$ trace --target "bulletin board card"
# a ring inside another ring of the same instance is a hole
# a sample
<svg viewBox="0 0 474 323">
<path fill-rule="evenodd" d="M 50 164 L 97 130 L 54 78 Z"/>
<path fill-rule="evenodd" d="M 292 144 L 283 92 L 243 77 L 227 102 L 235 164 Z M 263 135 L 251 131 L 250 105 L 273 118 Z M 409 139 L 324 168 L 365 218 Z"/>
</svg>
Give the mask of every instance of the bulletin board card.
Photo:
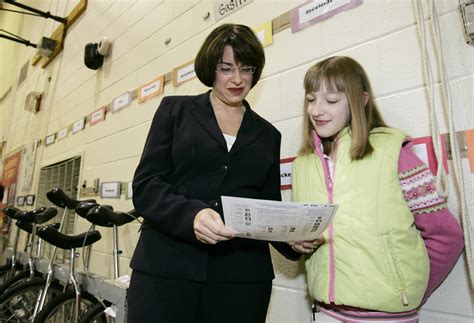
<svg viewBox="0 0 474 323">
<path fill-rule="evenodd" d="M 290 11 L 291 29 L 292 33 L 299 31 L 331 17 L 341 12 L 349 10 L 362 4 L 364 0 L 310 0 L 305 3 L 295 8 Z"/>
</svg>

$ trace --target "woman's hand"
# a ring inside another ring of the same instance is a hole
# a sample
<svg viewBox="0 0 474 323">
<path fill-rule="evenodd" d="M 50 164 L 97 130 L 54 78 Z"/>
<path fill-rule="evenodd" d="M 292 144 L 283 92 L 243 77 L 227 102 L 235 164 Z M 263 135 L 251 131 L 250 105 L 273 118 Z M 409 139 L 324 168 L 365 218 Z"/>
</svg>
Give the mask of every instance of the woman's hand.
<svg viewBox="0 0 474 323">
<path fill-rule="evenodd" d="M 310 253 L 314 251 L 318 247 L 325 242 L 324 238 L 325 237 L 321 236 L 313 240 L 303 241 L 289 241 L 288 244 L 293 247 L 291 248 L 294 250 L 301 253 Z"/>
<path fill-rule="evenodd" d="M 229 228 L 226 227 L 220 216 L 217 212 L 209 208 L 207 208 L 202 210 L 197 213 L 194 219 L 193 226 L 195 235 L 198 241 L 207 244 L 214 244 L 234 238 L 235 232 Z"/>
</svg>

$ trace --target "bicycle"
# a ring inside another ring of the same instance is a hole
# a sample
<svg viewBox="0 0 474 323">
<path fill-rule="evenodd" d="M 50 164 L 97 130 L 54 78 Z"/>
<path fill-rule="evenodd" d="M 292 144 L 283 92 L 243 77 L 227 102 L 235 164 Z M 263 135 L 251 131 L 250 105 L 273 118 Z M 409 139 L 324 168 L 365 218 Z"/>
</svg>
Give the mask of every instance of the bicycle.
<svg viewBox="0 0 474 323">
<path fill-rule="evenodd" d="M 0 297 L 0 320 L 6 317 L 10 320 L 17 320 L 18 322 L 32 319 L 36 313 L 40 310 L 44 303 L 48 302 L 56 296 L 62 294 L 65 288 L 58 282 L 53 280 L 53 270 L 58 247 L 54 246 L 52 254 L 45 278 L 35 278 L 18 285 L 6 294 Z M 55 188 L 46 194 L 49 200 L 55 205 L 64 209 L 64 210 L 58 230 L 57 225 L 48 225 L 49 230 L 59 231 L 63 228 L 66 216 L 69 209 L 74 209 L 81 201 L 76 200 L 69 198 L 60 188 Z"/>
<path fill-rule="evenodd" d="M 28 258 L 26 267 L 22 270 L 17 272 L 3 282 L 3 283 L 0 287 L 0 295 L 4 295 L 7 291 L 23 281 L 35 277 L 43 275 L 35 270 L 33 253 L 34 251 L 34 243 L 36 235 L 36 225 L 45 223 L 51 219 L 57 214 L 57 210 L 54 208 L 41 207 L 32 211 L 22 211 L 20 210 L 16 211 L 14 215 L 10 213 L 17 221 L 17 227 L 29 233 L 29 237 L 27 247 Z"/>
<path fill-rule="evenodd" d="M 20 228 L 30 233 L 30 237 L 28 245 L 28 268 L 18 273 L 9 279 L 1 288 L 4 292 L 0 297 L 0 321 L 15 322 L 21 322 L 26 320 L 33 312 L 29 309 L 34 308 L 38 290 L 44 280 L 41 276 L 42 274 L 35 270 L 33 255 L 33 242 L 37 230 L 36 225 L 39 223 L 45 223 L 57 214 L 56 208 L 41 208 L 44 212 L 35 212 L 19 211 L 14 215 L 17 219 L 16 225 Z M 48 296 L 50 298 L 62 291 L 58 283 L 54 282 Z M 57 223 L 50 226 L 57 226 Z"/>
<path fill-rule="evenodd" d="M 20 233 L 21 228 L 17 228 L 13 244 L 13 250 L 11 256 L 6 260 L 6 264 L 0 266 L 0 284 L 3 284 L 4 281 L 14 275 L 18 271 L 22 271 L 23 267 L 22 263 L 18 261 L 17 256 L 18 258 L 18 248 Z M 11 206 L 9 207 L 5 207 L 2 211 L 6 216 L 10 218 L 15 219 L 15 214 L 20 210 L 17 208 Z"/>
<path fill-rule="evenodd" d="M 95 230 L 79 234 L 74 236 L 66 235 L 48 226 L 41 228 L 37 234 L 49 243 L 59 248 L 63 249 L 70 250 L 70 256 L 69 279 L 65 286 L 65 292 L 53 298 L 43 306 L 45 299 L 41 297 L 39 314 L 33 316 L 36 323 L 45 322 L 78 322 L 81 313 L 99 301 L 91 294 L 81 291 L 76 278 L 75 262 L 76 254 L 76 248 L 89 246 L 97 241 L 101 238 L 100 232 Z M 45 285 L 43 293 L 48 290 L 49 286 Z"/>
<path fill-rule="evenodd" d="M 134 209 L 128 212 L 114 211 L 112 207 L 104 205 L 98 205 L 90 208 L 85 217 L 90 222 L 96 225 L 104 227 L 113 227 L 113 245 L 114 267 L 114 279 L 118 279 L 120 272 L 119 257 L 122 252 L 119 248 L 118 233 L 118 227 L 137 219 L 137 215 Z M 84 316 L 81 319 L 80 323 L 103 322 L 107 317 L 104 311 L 111 305 L 110 302 L 100 302 L 86 312 Z"/>
</svg>

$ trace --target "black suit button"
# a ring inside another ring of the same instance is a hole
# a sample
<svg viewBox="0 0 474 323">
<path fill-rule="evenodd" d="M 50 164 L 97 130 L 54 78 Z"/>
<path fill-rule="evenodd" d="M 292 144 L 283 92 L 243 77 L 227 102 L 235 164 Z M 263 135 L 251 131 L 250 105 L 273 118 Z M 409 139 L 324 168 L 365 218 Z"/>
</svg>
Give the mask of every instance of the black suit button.
<svg viewBox="0 0 474 323">
<path fill-rule="evenodd" d="M 226 165 L 222 165 L 221 167 L 220 165 L 219 171 L 220 173 L 224 173 L 228 170 L 228 166 Z"/>
<path fill-rule="evenodd" d="M 213 200 L 212 199 L 209 203 L 210 206 L 214 208 L 218 207 L 219 205 L 219 203 L 217 201 Z"/>
</svg>

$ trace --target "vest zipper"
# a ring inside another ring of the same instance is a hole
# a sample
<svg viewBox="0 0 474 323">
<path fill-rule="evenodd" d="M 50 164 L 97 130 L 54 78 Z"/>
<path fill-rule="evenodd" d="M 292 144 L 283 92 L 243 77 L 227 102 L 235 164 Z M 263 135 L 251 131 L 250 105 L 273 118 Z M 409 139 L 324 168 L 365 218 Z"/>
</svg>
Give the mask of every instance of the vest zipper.
<svg viewBox="0 0 474 323">
<path fill-rule="evenodd" d="M 408 297 L 405 289 L 404 288 L 400 290 L 401 295 L 403 304 L 404 306 L 408 306 L 409 304 Z"/>
<path fill-rule="evenodd" d="M 334 186 L 329 169 L 328 161 L 324 156 L 324 154 L 321 148 L 320 142 L 315 131 L 313 131 L 313 141 L 315 144 L 315 153 L 321 161 L 325 178 L 325 183 L 327 191 L 328 197 L 328 203 L 331 204 L 333 203 L 333 192 Z M 330 303 L 335 303 L 335 269 L 334 246 L 334 239 L 333 224 L 331 223 L 328 228 L 329 238 L 329 271 L 329 275 L 328 298 Z M 336 162 L 334 161 L 334 174 L 335 172 Z M 338 144 L 336 141 L 336 145 Z"/>
<path fill-rule="evenodd" d="M 393 249 L 392 242 L 389 236 L 386 236 L 385 239 L 389 254 L 389 256 L 391 259 L 395 272 L 395 274 L 399 285 L 404 286 L 399 289 L 403 305 L 408 307 L 409 303 L 409 302 L 406 290 L 406 285 L 401 271 L 396 260 L 395 253 L 394 255 Z"/>
</svg>

